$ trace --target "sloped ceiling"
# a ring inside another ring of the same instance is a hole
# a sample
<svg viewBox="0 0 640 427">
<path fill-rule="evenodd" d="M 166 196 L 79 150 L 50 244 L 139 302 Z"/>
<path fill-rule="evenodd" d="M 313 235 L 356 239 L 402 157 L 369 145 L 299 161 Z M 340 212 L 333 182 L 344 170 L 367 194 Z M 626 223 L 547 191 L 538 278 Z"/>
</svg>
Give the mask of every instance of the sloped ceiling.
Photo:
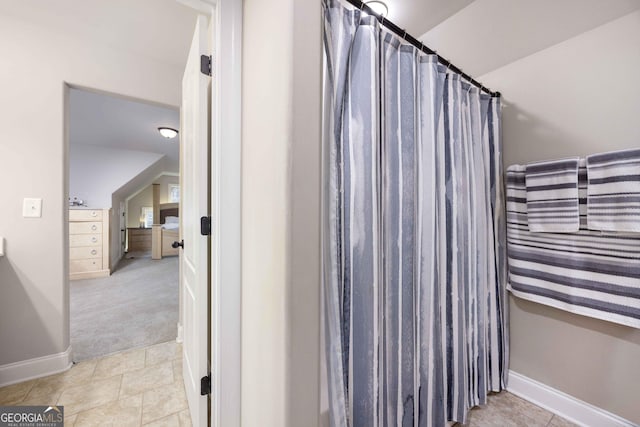
<svg viewBox="0 0 640 427">
<path fill-rule="evenodd" d="M 420 37 L 424 43 L 446 58 L 452 61 L 466 72 L 476 77 L 585 32 L 640 8 L 640 0 L 539 0 L 533 1 L 515 0 L 476 0 Z M 421 0 L 414 0 L 416 11 Z"/>
<path fill-rule="evenodd" d="M 165 166 L 167 172 L 178 172 L 179 166 L 179 137 L 172 139 L 166 139 L 159 134 L 157 128 L 162 126 L 171 127 L 179 130 L 179 111 L 175 109 L 82 90 L 71 89 L 69 102 L 70 108 L 70 141 L 71 149 L 77 145 L 90 145 L 148 152 L 160 154 L 165 156 Z"/>
<path fill-rule="evenodd" d="M 416 37 L 426 32 L 470 4 L 474 0 L 384 0 L 389 9 L 388 19 L 392 21 L 408 32 Z"/>
</svg>

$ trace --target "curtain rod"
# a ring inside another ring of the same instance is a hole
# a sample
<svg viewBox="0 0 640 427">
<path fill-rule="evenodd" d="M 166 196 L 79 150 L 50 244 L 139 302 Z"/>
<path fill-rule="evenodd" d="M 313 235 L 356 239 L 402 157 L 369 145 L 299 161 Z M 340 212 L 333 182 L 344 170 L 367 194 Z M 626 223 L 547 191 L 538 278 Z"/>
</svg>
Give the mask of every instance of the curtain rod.
<svg viewBox="0 0 640 427">
<path fill-rule="evenodd" d="M 420 41 L 399 27 L 397 25 L 374 12 L 367 4 L 360 0 L 345 0 L 358 9 L 366 11 L 369 14 L 377 18 L 381 25 L 382 25 L 410 44 L 427 54 L 436 55 L 438 62 L 454 72 L 461 75 L 466 80 L 483 91 L 494 97 L 501 97 L 500 92 L 493 92 L 485 86 L 464 72 L 459 68 L 443 57 L 437 54 L 437 52 L 429 48 Z"/>
</svg>

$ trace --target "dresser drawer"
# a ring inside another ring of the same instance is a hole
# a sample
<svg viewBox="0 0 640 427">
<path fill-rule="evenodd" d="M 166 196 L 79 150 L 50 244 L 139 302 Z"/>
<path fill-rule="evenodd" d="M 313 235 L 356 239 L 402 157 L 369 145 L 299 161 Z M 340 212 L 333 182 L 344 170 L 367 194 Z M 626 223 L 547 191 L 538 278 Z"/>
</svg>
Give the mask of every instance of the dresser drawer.
<svg viewBox="0 0 640 427">
<path fill-rule="evenodd" d="M 75 280 L 102 277 L 108 277 L 110 273 L 110 258 L 109 243 L 110 238 L 109 223 L 111 216 L 109 209 L 76 209 L 70 208 L 69 213 L 69 276 L 71 280 Z"/>
<path fill-rule="evenodd" d="M 102 259 L 100 258 L 92 259 L 70 260 L 69 271 L 71 274 L 76 273 L 90 272 L 100 270 L 102 270 Z"/>
<path fill-rule="evenodd" d="M 71 248 L 77 247 L 92 246 L 102 246 L 102 234 L 70 234 L 69 239 L 69 244 Z"/>
<path fill-rule="evenodd" d="M 89 234 L 102 233 L 102 229 L 103 225 L 102 222 L 69 222 L 69 234 Z"/>
<path fill-rule="evenodd" d="M 69 252 L 69 256 L 71 260 L 87 259 L 92 258 L 102 258 L 103 251 L 101 246 L 87 246 L 85 247 L 74 247 L 70 248 Z"/>
<path fill-rule="evenodd" d="M 103 210 L 76 209 L 69 209 L 69 221 L 101 221 L 103 217 Z"/>
</svg>

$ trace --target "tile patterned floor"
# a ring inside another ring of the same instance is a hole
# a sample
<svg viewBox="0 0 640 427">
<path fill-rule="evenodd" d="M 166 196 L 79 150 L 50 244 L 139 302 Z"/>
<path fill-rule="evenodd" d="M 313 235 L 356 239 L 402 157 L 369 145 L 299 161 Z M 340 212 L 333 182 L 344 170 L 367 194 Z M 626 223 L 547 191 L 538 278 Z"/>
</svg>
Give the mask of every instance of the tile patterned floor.
<svg viewBox="0 0 640 427">
<path fill-rule="evenodd" d="M 482 407 L 477 407 L 471 410 L 466 424 L 456 424 L 457 427 L 572 427 L 576 427 L 576 425 L 562 418 L 508 392 L 500 392 L 502 393 L 490 395 L 486 406 Z"/>
<path fill-rule="evenodd" d="M 0 405 L 42 405 L 56 403 L 65 407 L 65 427 L 106 426 L 122 427 L 153 426 L 191 427 L 182 377 L 181 347 L 173 341 L 144 348 L 131 350 L 100 358 L 80 362 L 64 373 L 0 388 Z M 456 427 L 574 427 L 575 425 L 510 393 L 491 394 L 487 406 L 472 409 L 466 425 L 456 423 Z"/>
<path fill-rule="evenodd" d="M 162 426 L 191 427 L 182 377 L 181 346 L 172 341 L 148 347 L 130 350 L 104 357 L 80 362 L 64 373 L 0 388 L 0 405 L 46 405 L 53 404 L 64 405 L 65 415 L 65 427 L 104 426 L 124 427 L 133 426 Z"/>
</svg>

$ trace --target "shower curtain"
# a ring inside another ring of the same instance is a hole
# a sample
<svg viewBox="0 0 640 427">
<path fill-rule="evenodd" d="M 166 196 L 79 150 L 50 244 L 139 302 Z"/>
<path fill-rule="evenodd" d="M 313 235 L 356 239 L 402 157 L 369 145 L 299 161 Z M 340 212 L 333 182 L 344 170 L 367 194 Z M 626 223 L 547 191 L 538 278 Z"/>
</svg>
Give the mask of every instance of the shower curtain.
<svg viewBox="0 0 640 427">
<path fill-rule="evenodd" d="M 323 0 L 325 54 L 323 132 L 323 276 L 325 345 L 330 416 L 332 426 L 444 426 L 447 420 L 465 422 L 469 407 L 486 403 L 487 392 L 505 389 L 508 367 L 505 279 L 505 224 L 500 141 L 500 98 L 487 96 L 438 64 L 436 56 L 426 55 L 379 25 L 375 17 L 345 7 L 337 0 Z"/>
</svg>

